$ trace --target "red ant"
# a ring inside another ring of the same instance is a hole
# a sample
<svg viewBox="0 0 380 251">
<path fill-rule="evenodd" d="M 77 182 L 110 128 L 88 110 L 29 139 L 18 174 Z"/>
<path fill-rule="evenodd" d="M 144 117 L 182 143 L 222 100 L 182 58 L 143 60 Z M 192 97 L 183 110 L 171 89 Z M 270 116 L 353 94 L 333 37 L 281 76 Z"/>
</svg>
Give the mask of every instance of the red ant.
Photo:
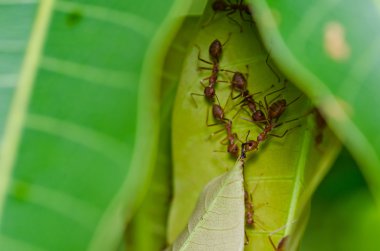
<svg viewBox="0 0 380 251">
<path fill-rule="evenodd" d="M 257 219 L 256 221 L 254 218 L 254 212 L 253 203 L 252 194 L 256 188 L 257 184 L 257 182 L 254 187 L 252 193 L 248 194 L 247 190 L 245 189 L 244 188 L 245 207 L 245 222 L 247 226 L 248 227 L 253 228 L 255 224 L 259 226 L 260 226 L 260 228 L 264 229 L 261 222 L 260 225 Z M 246 243 L 244 244 L 248 244 L 249 240 L 248 236 L 246 234 Z"/>
<path fill-rule="evenodd" d="M 250 193 L 248 196 L 248 193 L 245 189 L 244 191 L 245 201 L 246 215 L 245 213 L 246 225 L 253 227 L 254 221 L 253 217 L 254 213 L 252 201 L 252 197 Z"/>
<path fill-rule="evenodd" d="M 212 10 L 213 8 L 214 13 L 212 16 L 203 26 L 204 27 L 210 23 L 213 19 L 215 16 L 217 12 L 229 12 L 225 15 L 234 23 L 237 24 L 240 28 L 240 32 L 242 32 L 243 28 L 241 24 L 237 21 L 231 17 L 231 15 L 238 11 L 242 20 L 248 22 L 253 23 L 252 18 L 252 12 L 249 5 L 243 3 L 243 0 L 237 1 L 233 3 L 229 0 L 223 1 L 225 0 L 215 0 L 212 5 Z M 250 17 L 249 19 L 246 19 L 243 14 L 244 13 Z"/>
<path fill-rule="evenodd" d="M 257 122 L 261 122 L 266 120 L 265 114 L 259 109 L 257 109 L 257 105 L 260 104 L 256 102 L 253 98 L 254 95 L 261 93 L 262 92 L 259 92 L 252 94 L 249 93 L 249 90 L 245 90 L 242 94 L 242 101 L 241 101 L 236 105 L 240 105 L 240 108 L 233 117 L 234 118 L 237 116 L 242 109 L 248 113 L 248 114 L 250 113 L 243 108 L 245 106 L 247 106 L 252 113 L 252 117 L 251 115 L 252 120 Z"/>
<path fill-rule="evenodd" d="M 239 148 L 237 142 L 236 144 L 236 140 L 238 140 L 240 141 L 237 134 L 232 132 L 232 122 L 231 120 L 227 120 L 224 125 L 224 128 L 213 133 L 211 136 L 216 134 L 217 133 L 223 131 L 225 128 L 227 135 L 227 137 L 220 142 L 221 144 L 225 145 L 227 140 L 227 152 L 231 154 L 232 157 L 238 158 L 239 154 Z"/>
<path fill-rule="evenodd" d="M 237 135 L 236 133 L 232 133 L 232 121 L 228 120 L 228 121 L 225 125 L 225 127 L 227 135 L 226 139 L 228 140 L 228 144 L 227 151 L 229 153 L 234 157 L 237 158 L 239 153 L 239 148 L 236 142 L 236 139 L 239 140 Z"/>
<path fill-rule="evenodd" d="M 267 113 L 266 118 L 262 121 L 248 120 L 254 122 L 266 122 L 265 126 L 257 137 L 256 141 L 252 140 L 247 141 L 248 136 L 250 132 L 249 130 L 248 132 L 245 143 L 242 144 L 241 157 L 243 160 L 246 156 L 246 152 L 257 150 L 260 143 L 266 140 L 268 136 L 272 136 L 280 138 L 284 137 L 291 129 L 287 129 L 282 135 L 271 134 L 270 132 L 275 128 L 280 126 L 286 123 L 294 121 L 300 119 L 298 118 L 286 121 L 281 123 L 277 123 L 278 120 L 288 106 L 297 101 L 300 97 L 295 98 L 294 100 L 287 104 L 285 99 L 281 99 L 274 102 L 268 107 L 267 96 L 271 95 L 285 88 L 285 87 L 278 90 L 268 94 L 264 98 L 265 106 Z M 295 126 L 298 127 L 300 126 Z M 292 128 L 293 129 L 296 127 Z"/>
<path fill-rule="evenodd" d="M 212 102 L 214 101 L 215 91 L 215 84 L 221 81 L 217 81 L 219 71 L 227 71 L 229 70 L 220 69 L 219 66 L 219 62 L 222 55 L 222 50 L 224 45 L 229 41 L 231 34 L 230 32 L 229 35 L 226 41 L 222 44 L 221 43 L 218 39 L 216 39 L 210 44 L 209 49 L 209 54 L 212 62 L 202 59 L 200 55 L 201 51 L 199 47 L 200 46 L 196 46 L 198 49 L 198 60 L 204 62 L 204 63 L 212 65 L 212 68 L 208 67 L 198 67 L 198 69 L 212 70 L 211 71 L 211 76 L 205 78 L 200 81 L 201 84 L 204 88 L 204 94 L 195 93 L 191 93 L 191 95 L 194 101 L 195 105 L 197 105 L 193 96 L 195 95 L 198 96 L 205 96 L 208 101 Z M 210 80 L 208 86 L 205 86 L 203 82 L 206 80 Z"/>
<path fill-rule="evenodd" d="M 243 109 L 244 110 L 249 114 L 249 113 L 242 107 L 247 106 L 252 113 L 252 120 L 256 122 L 264 122 L 266 119 L 265 114 L 259 109 L 257 109 L 257 105 L 261 105 L 260 104 L 256 102 L 253 98 L 254 95 L 262 93 L 263 92 L 258 92 L 256 93 L 250 94 L 245 84 L 244 88 L 243 90 L 243 85 L 239 85 L 242 87 L 239 90 L 237 86 L 235 89 L 239 91 L 240 91 L 240 95 L 239 95 L 232 99 L 234 99 L 238 97 L 242 97 L 242 101 L 241 101 L 236 105 L 240 105 L 240 108 L 233 118 L 235 118 L 239 112 Z M 279 83 L 280 81 L 280 77 L 269 63 L 270 53 L 268 53 L 266 60 L 266 64 L 276 77 L 278 81 Z M 284 85 L 284 87 L 267 95 L 266 96 L 270 95 L 281 90 L 285 88 L 287 80 L 285 80 Z M 264 91 L 265 92 L 274 87 L 274 85 L 272 85 L 268 90 Z"/>
<path fill-rule="evenodd" d="M 236 139 L 239 140 L 237 134 L 232 132 L 232 121 L 224 117 L 224 109 L 218 104 L 213 104 L 212 109 L 213 116 L 217 123 L 211 124 L 208 123 L 208 112 L 207 115 L 206 123 L 208 127 L 224 123 L 224 128 L 212 134 L 213 135 L 225 129 L 227 134 L 227 137 L 220 143 L 224 144 L 225 141 L 228 140 L 228 144 L 227 151 L 229 153 L 233 156 L 237 158 L 238 157 L 239 149 L 238 145 L 236 143 Z M 218 102 L 220 101 L 217 98 Z"/>
</svg>

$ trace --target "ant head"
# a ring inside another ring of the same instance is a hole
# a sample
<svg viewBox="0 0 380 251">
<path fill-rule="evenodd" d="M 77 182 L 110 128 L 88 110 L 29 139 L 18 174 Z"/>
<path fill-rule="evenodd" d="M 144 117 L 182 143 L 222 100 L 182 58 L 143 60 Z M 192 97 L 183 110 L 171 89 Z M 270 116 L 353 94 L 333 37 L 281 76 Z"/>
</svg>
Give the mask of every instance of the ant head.
<svg viewBox="0 0 380 251">
<path fill-rule="evenodd" d="M 242 93 L 242 96 L 248 98 L 252 99 L 252 96 L 250 96 L 249 92 L 246 88 Z"/>
<path fill-rule="evenodd" d="M 222 0 L 217 0 L 215 1 L 214 1 L 212 5 L 212 9 L 216 12 L 218 11 L 222 11 L 226 10 L 226 9 L 228 5 Z"/>
<path fill-rule="evenodd" d="M 235 88 L 237 90 L 243 91 L 242 92 L 247 90 L 247 83 L 246 79 L 243 74 L 239 72 L 235 72 L 235 74 L 234 74 L 231 82 L 234 89 Z"/>
<path fill-rule="evenodd" d="M 205 97 L 210 100 L 214 100 L 213 99 L 215 95 L 215 89 L 212 87 L 207 86 L 206 88 L 205 86 L 204 93 Z"/>
<path fill-rule="evenodd" d="M 228 146 L 228 152 L 232 154 L 230 155 L 232 155 L 237 158 L 239 153 L 239 146 L 238 148 L 237 144 L 231 144 L 229 145 Z"/>
<path fill-rule="evenodd" d="M 249 140 L 249 141 L 245 143 L 244 147 L 246 152 L 252 151 L 257 149 L 258 147 L 258 142 L 254 140 Z"/>
<path fill-rule="evenodd" d="M 209 48 L 209 52 L 210 56 L 211 57 L 213 62 L 215 63 L 219 62 L 219 60 L 222 54 L 222 46 L 221 42 L 217 39 L 215 39 L 211 44 Z"/>
<path fill-rule="evenodd" d="M 252 116 L 253 121 L 262 122 L 260 121 L 265 121 L 266 119 L 266 117 L 263 111 L 259 110 L 256 110 L 252 115 Z"/>
</svg>

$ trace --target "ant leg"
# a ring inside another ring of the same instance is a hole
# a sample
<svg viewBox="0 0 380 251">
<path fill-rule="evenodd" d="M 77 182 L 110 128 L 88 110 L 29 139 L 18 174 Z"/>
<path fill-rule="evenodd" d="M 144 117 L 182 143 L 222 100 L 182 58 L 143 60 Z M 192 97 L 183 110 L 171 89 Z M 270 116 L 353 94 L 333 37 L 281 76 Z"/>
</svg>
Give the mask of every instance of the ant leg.
<svg viewBox="0 0 380 251">
<path fill-rule="evenodd" d="M 233 14 L 238 10 L 234 9 L 232 10 L 227 14 L 226 15 L 230 21 L 231 21 L 240 27 L 240 32 L 244 31 L 243 30 L 243 29 L 240 23 L 230 16 Z"/>
<path fill-rule="evenodd" d="M 248 141 L 249 133 L 250 135 L 250 130 L 248 130 L 245 140 L 246 143 Z"/>
<path fill-rule="evenodd" d="M 275 75 L 278 80 L 279 83 L 281 80 L 280 75 L 275 71 L 274 70 L 273 66 L 269 64 L 269 60 L 271 52 L 269 52 L 267 56 L 266 61 L 265 61 L 267 66 L 268 66 L 274 75 Z"/>
<path fill-rule="evenodd" d="M 220 140 L 220 144 L 224 145 L 228 145 L 229 144 L 228 139 L 228 137 L 224 138 L 221 142 Z M 223 129 L 224 129 L 224 128 L 223 127 Z"/>
<path fill-rule="evenodd" d="M 272 233 L 271 232 L 268 236 L 268 238 L 272 246 L 275 251 L 277 250 L 277 248 L 274 243 L 271 237 Z"/>
<path fill-rule="evenodd" d="M 232 73 L 236 73 L 236 71 L 233 71 L 225 69 L 219 69 L 219 71 L 224 72 Z"/>
<path fill-rule="evenodd" d="M 287 87 L 285 86 L 281 88 L 271 92 L 264 96 L 264 99 L 267 109 L 268 107 L 267 97 L 273 94 L 283 90 Z"/>
<path fill-rule="evenodd" d="M 289 103 L 288 102 L 287 107 L 297 101 L 302 95 L 297 97 Z"/>
<path fill-rule="evenodd" d="M 283 138 L 286 134 L 292 130 L 296 129 L 297 128 L 301 127 L 301 125 L 298 125 L 296 126 L 286 130 L 282 135 L 270 134 L 267 135 L 273 136 L 279 138 Z"/>
<path fill-rule="evenodd" d="M 245 143 L 243 142 L 239 139 L 239 138 L 237 133 L 233 133 L 232 135 L 234 139 L 235 141 L 235 139 L 242 143 Z"/>
<path fill-rule="evenodd" d="M 232 97 L 232 93 L 231 91 L 231 96 L 232 100 L 234 100 L 242 96 L 242 93 L 241 93 L 234 97 Z"/>
<path fill-rule="evenodd" d="M 225 128 L 221 128 L 221 129 L 216 131 L 210 134 L 212 135 L 209 136 L 209 140 L 210 139 L 217 134 L 225 130 Z"/>
<path fill-rule="evenodd" d="M 218 80 L 215 82 L 220 83 L 231 83 L 229 81 L 225 80 Z"/>
<path fill-rule="evenodd" d="M 247 72 L 246 72 L 245 76 L 246 74 L 246 78 L 248 81 L 249 73 L 249 66 L 247 63 L 246 68 Z"/>
<path fill-rule="evenodd" d="M 277 95 L 274 99 L 273 97 L 272 101 L 271 99 L 270 102 L 267 103 L 271 104 L 280 97 L 281 97 L 282 94 Z"/>
<path fill-rule="evenodd" d="M 198 45 L 194 45 L 197 47 L 198 51 L 198 57 L 197 55 L 198 60 L 202 61 L 203 62 L 208 64 L 213 65 L 213 63 L 201 58 L 200 53 L 201 55 L 201 50 L 199 46 Z"/>
<path fill-rule="evenodd" d="M 211 23 L 211 22 L 214 18 L 216 14 L 216 11 L 214 11 L 214 12 L 210 19 L 200 27 L 204 28 Z"/>
<path fill-rule="evenodd" d="M 240 112 L 242 110 L 248 114 L 250 116 L 251 115 L 248 110 L 241 106 L 234 116 L 232 118 L 233 121 Z"/>
<path fill-rule="evenodd" d="M 194 95 L 197 96 L 205 96 L 203 94 L 195 93 L 191 93 L 192 100 L 193 100 L 196 107 L 197 109 L 198 107 L 196 100 L 195 102 Z"/>
<path fill-rule="evenodd" d="M 200 80 L 200 84 L 205 88 L 206 88 L 206 85 L 204 83 L 205 80 L 208 80 L 212 77 L 206 77 Z"/>
<path fill-rule="evenodd" d="M 287 129 L 282 135 L 270 134 L 268 134 L 268 135 L 279 138 L 283 138 L 289 131 L 289 129 Z"/>
<path fill-rule="evenodd" d="M 198 71 L 203 70 L 213 70 L 213 68 L 205 67 L 198 67 Z"/>
<path fill-rule="evenodd" d="M 230 32 L 229 31 L 228 36 L 226 40 L 222 45 L 223 47 L 227 44 L 231 37 L 232 33 Z"/>
<path fill-rule="evenodd" d="M 245 241 L 244 245 L 248 245 L 249 243 L 249 239 L 247 234 L 246 231 L 244 231 L 245 235 Z"/>
<path fill-rule="evenodd" d="M 304 117 L 306 115 L 303 115 L 303 116 L 289 120 L 282 122 L 274 126 L 273 128 L 276 128 L 282 126 L 284 124 L 299 120 L 300 119 Z"/>
</svg>

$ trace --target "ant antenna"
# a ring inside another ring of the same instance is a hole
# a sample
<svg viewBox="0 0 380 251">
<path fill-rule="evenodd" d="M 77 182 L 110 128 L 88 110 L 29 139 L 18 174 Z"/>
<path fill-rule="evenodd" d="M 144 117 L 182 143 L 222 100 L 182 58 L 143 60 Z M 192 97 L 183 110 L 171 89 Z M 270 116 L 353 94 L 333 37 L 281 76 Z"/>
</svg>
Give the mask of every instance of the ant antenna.
<svg viewBox="0 0 380 251">
<path fill-rule="evenodd" d="M 280 75 L 276 72 L 271 64 L 269 64 L 269 60 L 271 52 L 272 51 L 269 51 L 267 57 L 266 56 L 266 61 L 265 61 L 267 66 L 269 67 L 272 72 L 276 77 L 278 81 L 278 82 L 282 82 L 281 81 Z"/>
<path fill-rule="evenodd" d="M 230 31 L 228 34 L 227 40 L 221 45 L 224 47 L 230 39 L 232 34 Z"/>
</svg>

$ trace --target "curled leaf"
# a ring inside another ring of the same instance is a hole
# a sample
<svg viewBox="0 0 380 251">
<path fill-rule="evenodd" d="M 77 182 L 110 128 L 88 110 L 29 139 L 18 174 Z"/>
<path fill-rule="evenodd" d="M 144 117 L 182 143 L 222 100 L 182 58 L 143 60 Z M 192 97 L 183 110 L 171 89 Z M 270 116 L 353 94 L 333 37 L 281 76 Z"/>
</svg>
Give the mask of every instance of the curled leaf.
<svg viewBox="0 0 380 251">
<path fill-rule="evenodd" d="M 240 159 L 229 172 L 214 179 L 208 183 L 200 197 L 193 213 L 186 228 L 177 239 L 172 246 L 167 249 L 175 251 L 180 250 L 243 250 L 244 244 L 244 202 L 243 179 L 242 171 L 243 163 Z"/>
</svg>

